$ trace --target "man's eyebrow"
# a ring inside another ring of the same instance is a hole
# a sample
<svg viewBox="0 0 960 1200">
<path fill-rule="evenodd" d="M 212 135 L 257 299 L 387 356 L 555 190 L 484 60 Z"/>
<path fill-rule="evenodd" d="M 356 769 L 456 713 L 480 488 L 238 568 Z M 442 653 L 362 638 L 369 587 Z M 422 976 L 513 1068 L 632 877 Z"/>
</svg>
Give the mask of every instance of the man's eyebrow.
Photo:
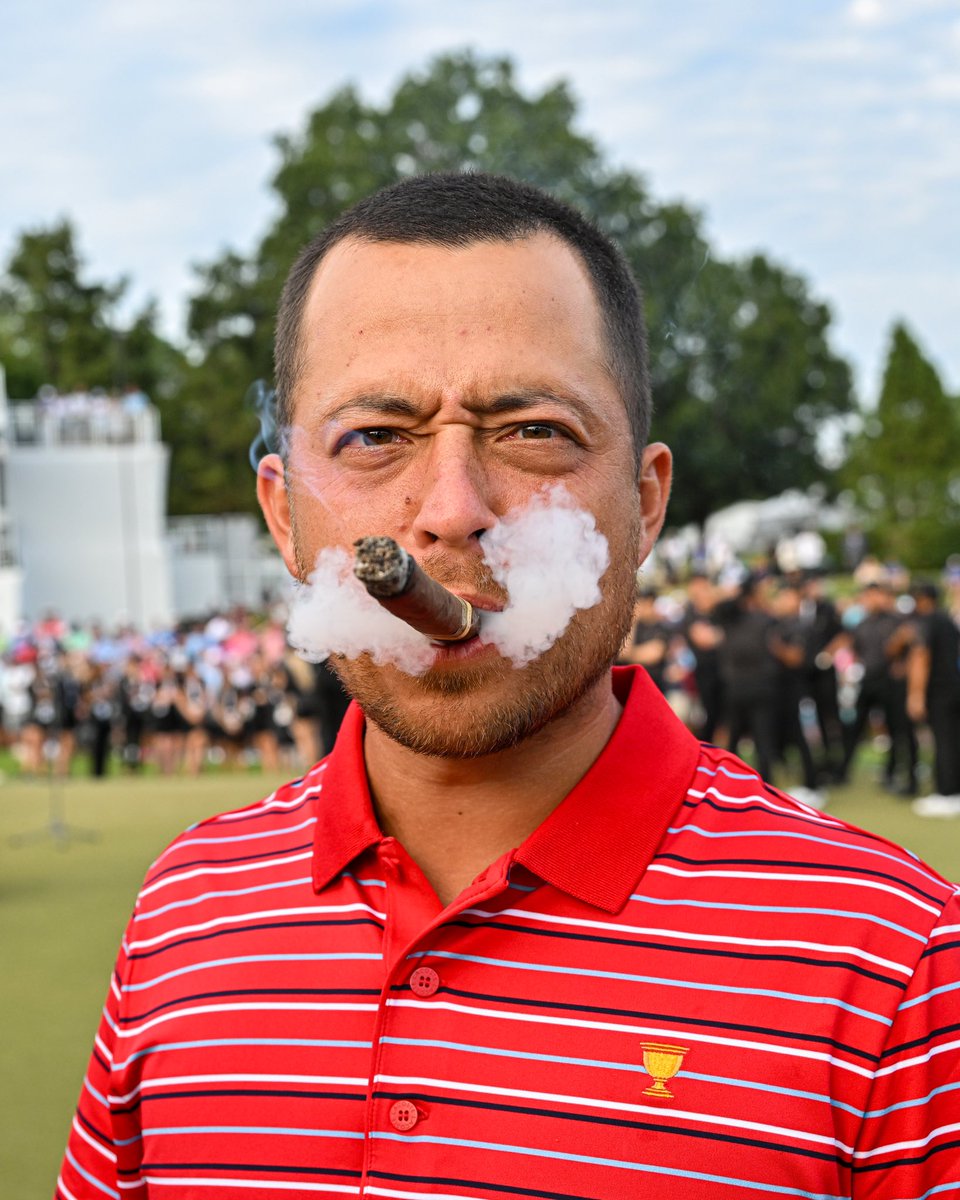
<svg viewBox="0 0 960 1200">
<path fill-rule="evenodd" d="M 414 403 L 397 394 L 373 392 L 356 395 L 338 405 L 324 417 L 326 421 L 335 421 L 346 412 L 367 413 L 380 416 L 417 417 L 420 411 Z"/>
<path fill-rule="evenodd" d="M 515 389 L 488 400 L 476 402 L 468 402 L 466 406 L 472 410 L 496 415 L 535 408 L 546 403 L 553 403 L 572 411 L 583 420 L 587 420 L 590 412 L 589 406 L 576 395 L 558 392 L 551 388 L 534 388 Z"/>
</svg>

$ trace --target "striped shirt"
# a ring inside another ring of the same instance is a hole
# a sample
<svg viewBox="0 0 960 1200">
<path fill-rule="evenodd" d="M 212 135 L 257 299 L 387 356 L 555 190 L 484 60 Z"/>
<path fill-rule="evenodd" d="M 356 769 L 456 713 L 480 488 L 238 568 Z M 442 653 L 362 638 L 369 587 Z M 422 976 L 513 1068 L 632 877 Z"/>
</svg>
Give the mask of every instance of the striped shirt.
<svg viewBox="0 0 960 1200">
<path fill-rule="evenodd" d="M 363 715 L 353 707 L 331 757 L 257 805 L 203 821 L 174 842 L 149 872 L 124 939 L 56 1191 L 59 1200 L 143 1197 L 264 1200 L 288 1195 L 488 1200 L 492 1197 L 609 1200 L 631 1197 L 864 1197 L 909 1200 L 960 1193 L 960 911 L 957 890 L 904 850 L 785 797 L 730 754 L 694 741 L 640 671 L 614 672 L 624 712 L 610 742 L 586 776 L 526 842 L 491 866 L 445 910 L 401 846 L 378 829 L 363 769 Z"/>
</svg>

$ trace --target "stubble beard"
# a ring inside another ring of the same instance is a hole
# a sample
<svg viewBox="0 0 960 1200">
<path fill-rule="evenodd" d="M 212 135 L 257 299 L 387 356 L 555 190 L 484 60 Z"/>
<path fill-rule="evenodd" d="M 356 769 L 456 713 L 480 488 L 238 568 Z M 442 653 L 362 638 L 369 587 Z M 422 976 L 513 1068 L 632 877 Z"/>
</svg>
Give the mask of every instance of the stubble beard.
<svg viewBox="0 0 960 1200">
<path fill-rule="evenodd" d="M 577 612 L 564 633 L 549 650 L 519 670 L 499 655 L 472 661 L 462 669 L 443 667 L 414 678 L 391 666 L 376 666 L 367 654 L 351 659 L 333 655 L 329 661 L 348 693 L 356 700 L 368 718 L 396 742 L 417 754 L 446 759 L 473 759 L 513 748 L 574 707 L 608 672 L 631 626 L 636 587 L 633 550 L 638 541 L 637 531 L 632 529 L 618 555 L 611 546 L 612 562 L 602 580 L 603 599 L 591 609 Z M 429 571 L 442 582 L 455 582 L 438 562 Z M 298 563 L 304 559 L 298 548 Z"/>
</svg>

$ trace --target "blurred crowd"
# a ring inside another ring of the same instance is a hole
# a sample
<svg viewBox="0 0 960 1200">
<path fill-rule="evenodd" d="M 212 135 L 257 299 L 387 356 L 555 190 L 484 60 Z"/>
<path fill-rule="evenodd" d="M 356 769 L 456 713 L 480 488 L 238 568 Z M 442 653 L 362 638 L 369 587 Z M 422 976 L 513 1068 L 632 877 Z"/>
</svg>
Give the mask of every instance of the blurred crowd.
<svg viewBox="0 0 960 1200">
<path fill-rule="evenodd" d="M 144 634 L 129 626 L 109 632 L 98 625 L 68 625 L 54 613 L 16 633 L 0 658 L 0 701 L 4 738 L 25 774 L 69 775 L 78 754 L 88 758 L 92 775 L 104 776 L 114 756 L 131 773 L 150 763 L 162 773 L 199 773 L 207 764 L 260 765 L 265 769 L 305 769 L 330 748 L 348 701 L 331 671 L 303 662 L 287 648 L 281 615 L 258 622 L 240 608 Z"/>
<path fill-rule="evenodd" d="M 868 735 L 882 753 L 878 784 L 913 801 L 921 815 L 960 816 L 960 571 L 950 570 L 942 588 L 933 583 L 911 581 L 905 572 L 865 558 L 852 579 L 853 590 L 832 599 L 821 570 L 761 571 L 719 581 L 697 572 L 681 587 L 640 591 L 633 630 L 621 652 L 621 661 L 643 664 L 681 718 L 703 739 L 742 752 L 746 741 L 763 778 L 785 782 L 784 765 L 803 782 L 789 791 L 814 806 L 824 807 L 828 787 L 848 782 L 861 744 Z M 929 742 L 932 770 L 921 764 L 920 740 Z"/>
<path fill-rule="evenodd" d="M 865 558 L 853 576 L 831 581 L 818 569 L 712 575 L 695 571 L 685 581 L 640 591 L 632 630 L 619 661 L 642 665 L 697 736 L 750 755 L 765 779 L 778 780 L 811 805 L 824 806 L 828 787 L 847 783 L 865 737 L 881 750 L 878 782 L 929 815 L 960 815 L 960 570 L 949 571 L 943 586 L 911 582 L 906 573 Z M 81 756 L 95 777 L 112 768 L 195 774 L 212 764 L 302 771 L 330 749 L 348 701 L 331 669 L 304 663 L 286 644 L 282 611 L 258 618 L 239 608 L 152 632 L 66 624 L 55 612 L 16 633 L 0 656 L 0 713 L 4 740 L 25 774 L 65 776 Z"/>
</svg>

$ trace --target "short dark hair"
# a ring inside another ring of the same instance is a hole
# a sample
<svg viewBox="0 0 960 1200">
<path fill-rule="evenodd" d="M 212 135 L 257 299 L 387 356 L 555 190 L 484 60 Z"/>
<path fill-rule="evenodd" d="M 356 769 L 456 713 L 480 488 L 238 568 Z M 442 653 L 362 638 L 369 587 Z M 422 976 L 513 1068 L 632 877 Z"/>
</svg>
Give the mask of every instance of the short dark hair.
<svg viewBox="0 0 960 1200">
<path fill-rule="evenodd" d="M 303 367 L 302 318 L 307 296 L 318 265 L 333 246 L 348 237 L 370 242 L 422 243 L 450 247 L 466 247 L 477 242 L 514 241 L 543 232 L 557 236 L 575 251 L 586 268 L 598 303 L 608 355 L 607 366 L 624 400 L 638 464 L 648 436 L 652 408 L 645 323 L 640 290 L 622 253 L 599 229 L 576 210 L 539 189 L 506 177 L 474 172 L 426 174 L 394 184 L 358 202 L 304 247 L 290 270 L 279 303 L 274 351 L 277 422 L 281 434 L 292 425 L 292 398 Z"/>
</svg>

